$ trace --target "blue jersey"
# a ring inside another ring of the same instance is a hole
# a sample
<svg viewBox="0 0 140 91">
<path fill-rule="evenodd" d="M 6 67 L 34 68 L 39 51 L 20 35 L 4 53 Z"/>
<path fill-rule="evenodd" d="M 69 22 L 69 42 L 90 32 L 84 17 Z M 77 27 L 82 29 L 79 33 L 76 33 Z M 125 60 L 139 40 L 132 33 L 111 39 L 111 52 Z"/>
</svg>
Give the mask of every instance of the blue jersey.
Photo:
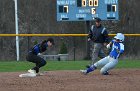
<svg viewBox="0 0 140 91">
<path fill-rule="evenodd" d="M 47 42 L 41 45 L 42 44 L 39 44 L 35 45 L 32 49 L 32 50 L 28 52 L 31 52 L 36 55 L 39 53 L 40 53 L 44 52 L 47 48 L 48 46 Z"/>
<path fill-rule="evenodd" d="M 112 42 L 112 47 L 111 51 L 109 55 L 110 56 L 116 59 L 117 58 L 121 55 L 119 54 L 122 54 L 124 51 L 124 47 L 123 43 L 117 42 L 114 40 L 110 41 Z"/>
</svg>

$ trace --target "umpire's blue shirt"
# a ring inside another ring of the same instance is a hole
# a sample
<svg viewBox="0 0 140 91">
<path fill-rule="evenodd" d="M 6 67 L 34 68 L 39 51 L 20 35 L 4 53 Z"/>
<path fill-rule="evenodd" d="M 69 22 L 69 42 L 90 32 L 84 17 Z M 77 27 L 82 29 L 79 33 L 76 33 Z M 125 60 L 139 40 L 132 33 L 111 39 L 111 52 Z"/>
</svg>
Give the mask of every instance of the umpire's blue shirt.
<svg viewBox="0 0 140 91">
<path fill-rule="evenodd" d="M 105 28 L 101 25 L 98 27 L 93 25 L 91 28 L 90 32 L 89 30 L 90 39 L 94 41 L 92 42 L 98 43 L 102 43 L 107 42 L 108 43 L 109 42 L 109 38 L 108 33 L 106 29 L 107 28 Z"/>
</svg>

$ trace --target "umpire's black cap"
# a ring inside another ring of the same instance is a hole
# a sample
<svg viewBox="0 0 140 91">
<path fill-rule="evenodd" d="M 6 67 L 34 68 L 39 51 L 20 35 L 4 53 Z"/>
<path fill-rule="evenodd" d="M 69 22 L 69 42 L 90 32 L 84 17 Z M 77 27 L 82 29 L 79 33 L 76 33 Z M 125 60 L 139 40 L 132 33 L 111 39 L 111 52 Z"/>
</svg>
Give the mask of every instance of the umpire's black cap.
<svg viewBox="0 0 140 91">
<path fill-rule="evenodd" d="M 47 41 L 49 41 L 53 44 L 51 45 L 55 45 L 54 40 L 53 38 L 48 38 Z"/>
<path fill-rule="evenodd" d="M 101 19 L 99 18 L 95 18 L 95 22 L 101 22 Z"/>
</svg>

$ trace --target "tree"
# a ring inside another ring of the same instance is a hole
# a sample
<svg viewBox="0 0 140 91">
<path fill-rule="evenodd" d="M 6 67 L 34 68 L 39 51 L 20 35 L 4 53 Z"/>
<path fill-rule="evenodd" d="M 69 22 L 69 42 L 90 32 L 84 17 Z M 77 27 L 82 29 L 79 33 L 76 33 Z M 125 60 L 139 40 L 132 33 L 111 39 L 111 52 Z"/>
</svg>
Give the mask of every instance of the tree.
<svg viewBox="0 0 140 91">
<path fill-rule="evenodd" d="M 60 47 L 60 52 L 58 53 L 63 54 L 67 54 L 68 52 L 66 45 L 63 41 Z"/>
</svg>

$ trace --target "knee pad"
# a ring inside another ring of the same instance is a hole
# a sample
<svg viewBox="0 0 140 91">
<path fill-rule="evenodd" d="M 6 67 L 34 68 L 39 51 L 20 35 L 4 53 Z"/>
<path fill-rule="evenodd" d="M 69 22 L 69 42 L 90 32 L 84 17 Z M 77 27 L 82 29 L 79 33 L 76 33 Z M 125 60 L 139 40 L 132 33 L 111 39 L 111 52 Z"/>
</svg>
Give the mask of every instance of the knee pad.
<svg viewBox="0 0 140 91">
<path fill-rule="evenodd" d="M 100 73 L 103 74 L 104 72 L 103 68 L 102 70 L 101 68 Z"/>
<path fill-rule="evenodd" d="M 46 61 L 43 59 L 41 63 L 43 67 L 45 64 L 46 66 Z"/>
<path fill-rule="evenodd" d="M 39 68 L 47 64 L 46 63 L 46 62 L 43 58 L 38 66 L 39 66 Z"/>
</svg>

